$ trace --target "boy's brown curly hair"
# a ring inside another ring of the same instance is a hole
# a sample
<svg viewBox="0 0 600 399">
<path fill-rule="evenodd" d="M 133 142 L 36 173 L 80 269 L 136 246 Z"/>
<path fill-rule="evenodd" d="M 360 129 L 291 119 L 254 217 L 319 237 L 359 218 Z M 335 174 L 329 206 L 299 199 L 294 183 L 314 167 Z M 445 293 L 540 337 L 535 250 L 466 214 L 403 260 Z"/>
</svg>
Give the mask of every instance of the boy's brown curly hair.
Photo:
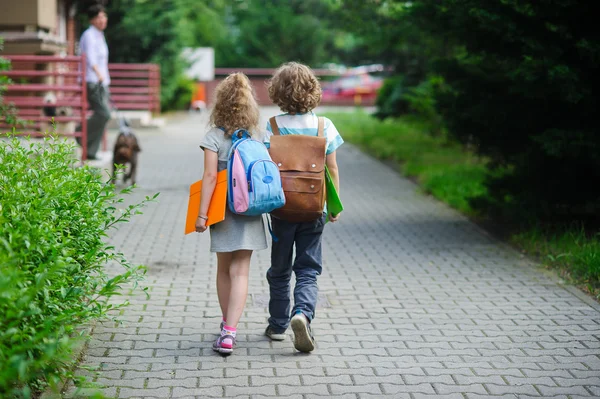
<svg viewBox="0 0 600 399">
<path fill-rule="evenodd" d="M 246 129 L 252 135 L 253 132 L 258 130 L 259 120 L 259 109 L 254 95 L 254 91 L 249 80 L 245 74 L 238 72 L 229 75 L 215 88 L 215 104 L 210 117 L 210 122 L 213 126 L 223 128 L 228 136 L 238 129 Z"/>
<path fill-rule="evenodd" d="M 308 66 L 295 62 L 290 62 L 282 65 L 277 69 L 267 85 L 270 99 L 283 111 L 291 114 L 304 113 L 311 111 L 320 103 L 322 92 L 320 84 L 318 80 L 312 71 Z"/>
</svg>

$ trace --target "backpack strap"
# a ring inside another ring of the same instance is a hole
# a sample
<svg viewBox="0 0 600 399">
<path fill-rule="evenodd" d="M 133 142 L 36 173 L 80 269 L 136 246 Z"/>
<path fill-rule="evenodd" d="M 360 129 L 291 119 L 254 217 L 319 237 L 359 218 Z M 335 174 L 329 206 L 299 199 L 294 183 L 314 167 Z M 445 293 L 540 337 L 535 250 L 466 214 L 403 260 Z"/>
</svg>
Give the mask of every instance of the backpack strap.
<svg viewBox="0 0 600 399">
<path fill-rule="evenodd" d="M 243 129 L 238 129 L 234 131 L 231 137 L 232 137 L 232 143 L 236 143 L 238 141 L 242 139 L 246 139 L 251 138 L 251 136 L 247 130 Z"/>
<path fill-rule="evenodd" d="M 280 135 L 279 129 L 276 121 L 276 117 L 271 117 L 269 120 L 271 127 L 271 129 L 274 135 Z M 324 118 L 322 117 L 318 117 L 318 128 L 317 137 L 324 137 Z"/>
<path fill-rule="evenodd" d="M 276 117 L 272 117 L 269 119 L 272 131 L 274 135 L 280 135 L 279 129 L 276 121 Z"/>
<path fill-rule="evenodd" d="M 324 137 L 324 118 L 322 117 L 318 117 L 318 128 L 317 137 Z"/>
</svg>

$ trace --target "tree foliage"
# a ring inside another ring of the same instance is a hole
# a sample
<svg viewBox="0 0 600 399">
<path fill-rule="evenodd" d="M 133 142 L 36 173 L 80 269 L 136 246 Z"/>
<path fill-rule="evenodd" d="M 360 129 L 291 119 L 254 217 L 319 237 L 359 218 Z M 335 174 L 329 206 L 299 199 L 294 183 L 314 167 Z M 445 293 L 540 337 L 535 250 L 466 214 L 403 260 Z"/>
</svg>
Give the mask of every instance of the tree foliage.
<svg viewBox="0 0 600 399">
<path fill-rule="evenodd" d="M 147 0 L 113 0 L 108 4 L 107 11 L 109 18 L 106 36 L 110 46 L 110 62 L 139 63 L 151 62 L 159 64 L 161 69 L 161 98 L 163 107 L 170 108 L 177 102 L 176 95 L 181 93 L 178 89 L 187 85 L 182 76 L 187 65 L 181 57 L 182 48 L 189 46 L 211 45 L 215 37 L 219 37 L 224 28 L 216 21 L 220 20 L 219 11 L 224 8 L 225 1 L 211 1 L 210 7 L 206 1 L 178 0 L 151 1 Z"/>
<path fill-rule="evenodd" d="M 361 39 L 371 44 L 382 60 L 394 65 L 399 76 L 387 82 L 378 101 L 380 115 L 385 117 L 423 109 L 432 117 L 432 105 L 438 110 L 452 135 L 490 159 L 491 172 L 487 182 L 491 199 L 485 205 L 509 207 L 512 213 L 524 213 L 553 218 L 557 215 L 588 217 L 600 214 L 600 186 L 594 183 L 600 179 L 600 137 L 597 133 L 595 114 L 598 104 L 599 79 L 597 73 L 600 62 L 600 38 L 593 15 L 583 0 L 496 0 L 484 2 L 476 0 L 422 0 L 415 2 L 392 0 L 345 0 L 340 14 L 346 23 L 357 27 Z M 496 173 L 501 169 L 511 173 Z"/>
<path fill-rule="evenodd" d="M 439 39 L 419 25 L 417 19 L 412 16 L 413 2 L 370 0 L 345 0 L 337 12 L 339 25 L 349 31 L 355 32 L 357 45 L 355 50 L 363 57 L 355 60 L 360 64 L 381 63 L 394 69 L 394 75 L 386 83 L 377 101 L 378 107 L 377 115 L 383 118 L 410 112 L 415 108 L 421 108 L 424 101 L 433 102 L 433 97 L 421 98 L 416 102 L 412 101 L 423 92 L 423 88 L 429 85 L 429 75 L 432 71 L 432 61 L 442 54 L 451 54 L 452 46 L 448 38 Z M 433 81 L 438 80 L 434 76 Z M 439 118 L 436 114 L 435 119 Z"/>
<path fill-rule="evenodd" d="M 450 37 L 464 49 L 452 57 L 438 56 L 437 71 L 443 74 L 450 88 L 439 93 L 439 107 L 452 133 L 463 142 L 475 144 L 479 152 L 491 158 L 496 166 L 510 166 L 513 173 L 488 181 L 497 206 L 507 203 L 512 207 L 547 216 L 582 214 L 592 215 L 600 210 L 600 186 L 594 183 L 600 180 L 600 143 L 595 112 L 598 108 L 597 92 L 600 87 L 597 71 L 600 66 L 600 39 L 595 20 L 583 1 L 571 0 L 520 1 L 500 0 L 484 3 L 473 0 L 454 0 L 441 3 L 433 0 L 424 0 L 416 4 L 412 14 L 422 27 L 439 38 Z"/>
<path fill-rule="evenodd" d="M 250 67 L 275 67 L 284 62 L 295 60 L 311 65 L 318 65 L 331 60 L 328 54 L 332 39 L 326 17 L 331 14 L 331 9 L 326 2 L 312 0 L 310 1 L 293 0 L 287 1 L 253 0 L 234 3 L 231 9 L 228 29 L 231 46 L 227 52 L 218 52 L 218 64 L 229 66 Z"/>
<path fill-rule="evenodd" d="M 333 26 L 335 1 L 303 0 L 282 1 L 250 0 L 227 1 L 223 0 L 111 0 L 107 5 L 109 20 L 106 36 L 109 44 L 111 62 L 154 62 L 161 66 L 162 89 L 161 94 L 163 108 L 170 108 L 180 103 L 180 97 L 189 91 L 190 83 L 182 75 L 187 65 L 180 56 L 184 47 L 214 47 L 216 66 L 229 67 L 275 67 L 286 61 L 295 60 L 315 66 L 347 58 L 353 45 L 351 35 Z M 93 0 L 90 0 L 81 6 L 82 12 Z"/>
</svg>

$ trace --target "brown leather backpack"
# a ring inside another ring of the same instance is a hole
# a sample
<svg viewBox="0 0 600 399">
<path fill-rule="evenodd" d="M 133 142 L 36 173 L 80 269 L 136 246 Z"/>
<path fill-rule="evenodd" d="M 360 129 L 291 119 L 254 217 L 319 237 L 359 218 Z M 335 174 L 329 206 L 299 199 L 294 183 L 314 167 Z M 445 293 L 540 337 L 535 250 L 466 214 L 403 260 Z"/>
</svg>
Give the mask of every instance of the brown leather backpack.
<svg viewBox="0 0 600 399">
<path fill-rule="evenodd" d="M 283 207 L 271 212 L 273 216 L 291 222 L 307 222 L 317 220 L 323 214 L 326 195 L 325 180 L 326 139 L 324 135 L 324 118 L 318 117 L 318 136 L 296 135 L 280 135 L 276 120 L 272 116 L 270 123 L 273 133 L 270 139 L 270 147 L 269 152 L 272 159 L 279 167 L 286 202 Z"/>
</svg>

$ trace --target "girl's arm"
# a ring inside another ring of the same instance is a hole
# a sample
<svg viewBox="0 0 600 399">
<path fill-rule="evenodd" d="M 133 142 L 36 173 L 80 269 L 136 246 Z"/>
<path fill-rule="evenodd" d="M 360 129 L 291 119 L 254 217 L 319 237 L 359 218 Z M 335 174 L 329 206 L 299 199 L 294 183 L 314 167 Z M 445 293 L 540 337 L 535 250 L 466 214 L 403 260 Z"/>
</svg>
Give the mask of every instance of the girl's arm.
<svg viewBox="0 0 600 399">
<path fill-rule="evenodd" d="M 336 151 L 326 155 L 326 164 L 329 171 L 335 187 L 339 195 L 340 191 L 339 176 L 339 172 L 336 157 Z M 339 214 L 334 217 L 330 213 L 329 220 L 333 222 L 337 221 L 339 218 Z"/>
<path fill-rule="evenodd" d="M 206 231 L 207 214 L 209 206 L 216 184 L 217 178 L 218 158 L 218 154 L 212 150 L 204 149 L 204 172 L 202 181 L 201 200 L 199 211 L 199 215 L 196 221 L 196 232 L 202 232 Z"/>
</svg>

